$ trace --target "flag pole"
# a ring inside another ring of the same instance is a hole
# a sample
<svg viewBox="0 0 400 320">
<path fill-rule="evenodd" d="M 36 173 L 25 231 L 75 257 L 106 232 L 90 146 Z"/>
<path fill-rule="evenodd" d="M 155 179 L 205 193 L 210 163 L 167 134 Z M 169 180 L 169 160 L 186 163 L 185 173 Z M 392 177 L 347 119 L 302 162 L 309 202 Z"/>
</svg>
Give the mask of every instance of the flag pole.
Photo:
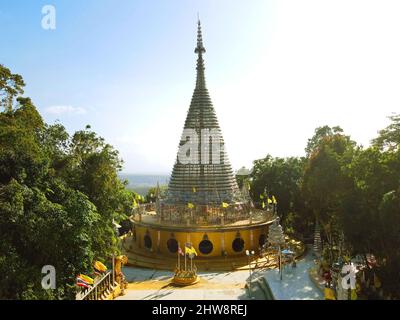
<svg viewBox="0 0 400 320">
<path fill-rule="evenodd" d="M 178 256 L 178 268 L 180 271 L 181 266 L 180 265 L 180 244 L 178 241 L 178 252 L 177 250 Z"/>
<path fill-rule="evenodd" d="M 186 253 L 186 246 L 185 248 L 185 252 L 184 250 L 185 258 L 185 271 L 187 271 L 187 266 Z"/>
</svg>

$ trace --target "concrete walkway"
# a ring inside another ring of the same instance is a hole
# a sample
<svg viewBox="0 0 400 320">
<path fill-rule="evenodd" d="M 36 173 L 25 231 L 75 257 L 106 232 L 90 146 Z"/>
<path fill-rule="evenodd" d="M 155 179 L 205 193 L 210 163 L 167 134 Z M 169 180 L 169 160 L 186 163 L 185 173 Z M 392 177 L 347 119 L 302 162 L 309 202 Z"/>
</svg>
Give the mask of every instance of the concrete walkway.
<svg viewBox="0 0 400 320">
<path fill-rule="evenodd" d="M 269 299 L 271 294 L 265 294 L 266 288 L 264 278 L 269 285 L 275 299 L 282 300 L 314 300 L 323 299 L 323 295 L 310 279 L 309 274 L 309 268 L 314 265 L 313 258 L 309 252 L 305 257 L 298 262 L 296 269 L 286 265 L 284 272 L 282 282 L 279 278 L 278 269 L 270 270 L 266 268 L 253 270 L 251 280 L 252 278 L 251 293 L 247 285 L 249 278 L 249 270 L 239 270 L 231 272 L 198 272 L 201 278 L 200 282 L 194 285 L 186 287 L 176 287 L 171 285 L 172 271 L 165 271 L 133 267 L 124 267 L 123 271 L 129 283 L 128 288 L 125 295 L 117 298 L 119 300 L 224 300 L 230 300 Z"/>
<path fill-rule="evenodd" d="M 164 271 L 139 268 L 125 267 L 123 271 L 129 283 L 128 288 L 124 296 L 117 297 L 117 300 L 237 300 L 264 299 L 261 290 L 257 290 L 257 286 L 253 286 L 251 292 L 250 298 L 249 291 L 246 287 L 246 281 L 249 276 L 249 271 L 245 270 L 241 270 L 232 272 L 198 272 L 201 278 L 200 282 L 194 285 L 186 287 L 180 287 L 172 286 L 170 282 L 173 273 L 169 271 Z"/>
<path fill-rule="evenodd" d="M 314 260 L 310 249 L 307 254 L 304 258 L 297 262 L 297 267 L 293 268 L 289 265 L 285 266 L 283 272 L 283 279 L 280 280 L 278 269 L 268 270 L 264 273 L 264 277 L 268 284 L 276 300 L 320 300 L 324 299 L 322 292 L 315 285 L 311 280 L 309 274 L 309 269 L 314 266 Z"/>
</svg>

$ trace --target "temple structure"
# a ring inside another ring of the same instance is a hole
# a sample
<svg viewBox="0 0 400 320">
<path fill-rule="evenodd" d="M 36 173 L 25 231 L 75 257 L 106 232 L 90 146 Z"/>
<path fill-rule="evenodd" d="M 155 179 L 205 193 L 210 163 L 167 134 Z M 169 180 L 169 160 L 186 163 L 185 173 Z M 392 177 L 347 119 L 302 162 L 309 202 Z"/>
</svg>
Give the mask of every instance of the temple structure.
<svg viewBox="0 0 400 320">
<path fill-rule="evenodd" d="M 230 204 L 240 200 L 240 193 L 230 164 L 224 146 L 224 142 L 215 112 L 206 86 L 205 75 L 205 69 L 203 55 L 206 51 L 203 45 L 200 21 L 198 25 L 197 45 L 195 49 L 197 56 L 197 71 L 196 84 L 187 116 L 184 127 L 184 133 L 179 145 L 180 149 L 187 142 L 185 132 L 191 132 L 193 129 L 197 137 L 201 137 L 198 142 L 198 147 L 194 156 L 194 163 L 182 163 L 178 157 L 173 169 L 169 185 L 167 202 L 172 203 L 180 203 L 187 204 L 188 202 L 199 205 L 218 204 L 225 202 Z M 208 133 L 214 133 L 213 139 L 210 145 L 207 145 L 211 142 L 206 139 Z M 214 155 L 214 164 L 208 153 L 217 151 L 218 155 Z M 212 144 L 217 144 L 216 148 L 212 149 Z"/>
<path fill-rule="evenodd" d="M 259 251 L 266 242 L 269 226 L 273 219 L 273 209 L 267 204 L 264 209 L 255 209 L 249 195 L 247 182 L 243 185 L 242 190 L 239 189 L 225 149 L 225 145 L 212 102 L 206 86 L 204 61 L 203 57 L 206 51 L 203 44 L 201 25 L 198 21 L 197 44 L 195 50 L 197 57 L 197 68 L 196 84 L 180 141 L 177 158 L 172 171 L 166 196 L 162 198 L 158 190 L 155 204 L 142 205 L 137 208 L 131 218 L 133 223 L 132 238 L 128 240 L 128 255 L 131 264 L 144 266 L 159 267 L 165 264 L 168 259 L 174 259 L 179 251 L 189 244 L 198 252 L 198 265 L 205 261 L 208 268 L 212 268 L 214 263 L 226 262 L 231 267 L 240 265 L 240 261 L 247 263 L 245 250 Z M 157 266 L 157 258 L 160 262 Z"/>
</svg>

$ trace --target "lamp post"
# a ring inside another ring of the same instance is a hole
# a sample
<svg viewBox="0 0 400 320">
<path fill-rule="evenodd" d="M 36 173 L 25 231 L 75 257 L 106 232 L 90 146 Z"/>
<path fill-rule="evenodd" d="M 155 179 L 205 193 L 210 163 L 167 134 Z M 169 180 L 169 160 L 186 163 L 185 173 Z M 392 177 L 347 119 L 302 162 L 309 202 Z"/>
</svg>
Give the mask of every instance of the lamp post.
<svg viewBox="0 0 400 320">
<path fill-rule="evenodd" d="M 254 256 L 255 252 L 252 250 L 253 251 L 246 250 L 246 256 L 248 257 L 249 273 L 249 294 L 251 298 L 251 282 L 252 278 L 251 263 L 251 256 Z"/>
</svg>

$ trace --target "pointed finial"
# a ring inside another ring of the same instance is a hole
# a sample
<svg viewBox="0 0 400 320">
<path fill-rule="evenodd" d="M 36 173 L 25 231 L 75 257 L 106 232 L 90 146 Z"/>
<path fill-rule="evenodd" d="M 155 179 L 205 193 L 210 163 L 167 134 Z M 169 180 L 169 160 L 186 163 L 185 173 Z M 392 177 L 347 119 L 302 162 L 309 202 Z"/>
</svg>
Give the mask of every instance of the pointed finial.
<svg viewBox="0 0 400 320">
<path fill-rule="evenodd" d="M 201 25 L 199 17 L 198 18 L 198 24 L 197 41 L 197 45 L 195 49 L 195 53 L 198 53 L 200 55 L 205 52 L 206 52 L 205 47 L 204 49 L 202 37 Z"/>
</svg>

